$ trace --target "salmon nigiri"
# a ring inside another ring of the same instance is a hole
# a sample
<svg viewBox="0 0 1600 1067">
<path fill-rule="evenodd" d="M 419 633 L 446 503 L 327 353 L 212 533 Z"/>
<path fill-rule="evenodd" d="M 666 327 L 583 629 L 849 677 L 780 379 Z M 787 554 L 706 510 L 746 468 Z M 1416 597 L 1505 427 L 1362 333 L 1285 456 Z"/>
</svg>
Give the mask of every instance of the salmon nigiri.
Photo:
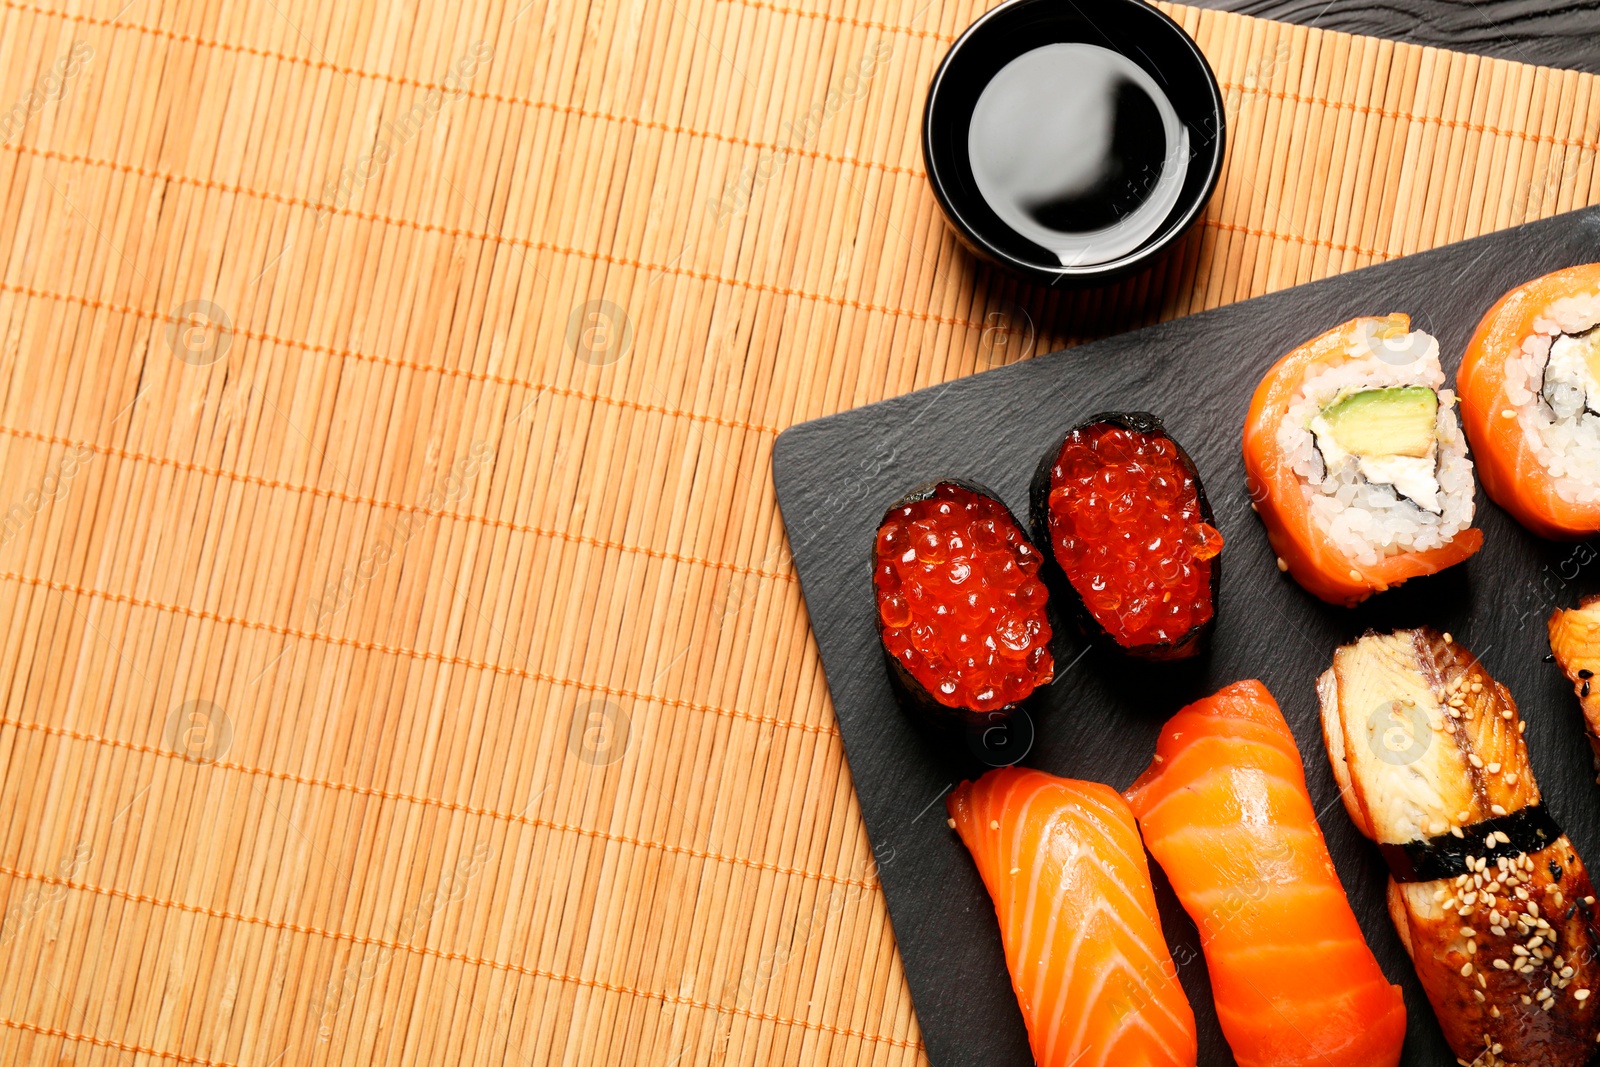
<svg viewBox="0 0 1600 1067">
<path fill-rule="evenodd" d="M 1152 764 L 1127 792 L 1147 844 L 1200 931 L 1221 1026 L 1240 1067 L 1311 1065 L 1318 1067 L 1381 1067 L 1398 1063 L 1405 1032 L 1406 1012 L 1400 990 L 1386 979 L 1362 935 L 1331 861 L 1305 784 L 1303 765 L 1293 737 L 1272 695 L 1259 681 L 1243 681 L 1183 709 L 1163 728 Z"/>
<path fill-rule="evenodd" d="M 1121 796 L 1105 785 L 1064 779 L 1034 770 L 1007 766 L 956 787 L 946 802 L 953 824 L 968 847 L 995 904 L 1009 970 L 1038 1067 L 1194 1067 L 1198 1050 L 1194 1019 L 1162 935 L 1144 853 L 1132 813 Z"/>
</svg>

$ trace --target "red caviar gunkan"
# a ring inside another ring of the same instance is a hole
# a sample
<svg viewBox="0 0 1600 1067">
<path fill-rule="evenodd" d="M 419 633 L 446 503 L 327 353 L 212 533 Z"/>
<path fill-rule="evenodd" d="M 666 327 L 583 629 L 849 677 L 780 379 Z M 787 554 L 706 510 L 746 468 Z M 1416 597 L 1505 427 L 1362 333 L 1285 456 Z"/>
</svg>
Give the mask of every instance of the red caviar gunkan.
<svg viewBox="0 0 1600 1067">
<path fill-rule="evenodd" d="M 1053 677 L 1047 590 L 1038 574 L 1043 559 L 1005 505 L 980 490 L 944 480 L 897 503 L 885 514 L 876 534 L 874 580 L 879 628 L 886 654 L 931 698 L 946 707 L 989 713 L 1024 700 Z"/>
<path fill-rule="evenodd" d="M 1036 513 L 1040 488 L 1048 488 L 1044 506 L 1050 552 L 1094 627 L 1125 650 L 1157 658 L 1179 657 L 1199 650 L 1196 638 L 1213 619 L 1217 558 L 1224 540 L 1214 525 L 1194 465 L 1152 414 L 1132 413 L 1122 416 L 1098 416 L 1068 433 L 1040 473 L 1047 481 L 1035 487 Z"/>
</svg>

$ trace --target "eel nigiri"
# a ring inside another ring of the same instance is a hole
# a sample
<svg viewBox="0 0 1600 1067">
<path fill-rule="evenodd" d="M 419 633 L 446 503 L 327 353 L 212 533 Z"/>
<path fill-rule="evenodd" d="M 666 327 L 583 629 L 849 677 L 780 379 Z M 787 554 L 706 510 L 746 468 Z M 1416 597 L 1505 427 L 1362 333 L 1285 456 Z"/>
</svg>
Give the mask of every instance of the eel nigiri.
<svg viewBox="0 0 1600 1067">
<path fill-rule="evenodd" d="M 1600 958 L 1596 951 L 1594 891 L 1581 858 L 1539 799 L 1514 700 L 1451 635 L 1420 629 L 1367 635 L 1335 652 L 1333 665 L 1318 681 L 1325 741 L 1347 811 L 1359 830 L 1378 844 L 1390 869 L 1388 909 L 1450 1046 L 1462 1061 L 1478 1065 L 1523 1064 L 1544 1067 L 1578 1067 L 1594 1056 L 1600 1031 L 1600 1005 L 1590 992 L 1600 987 Z"/>
<path fill-rule="evenodd" d="M 1330 603 L 1352 605 L 1414 577 L 1433 573 L 1465 560 L 1482 546 L 1482 532 L 1471 525 L 1475 508 L 1473 469 L 1439 362 L 1437 341 L 1426 333 L 1410 331 L 1407 315 L 1354 319 L 1299 346 L 1271 367 L 1253 396 L 1244 431 L 1243 448 L 1248 488 L 1280 566 L 1310 593 Z"/>
<path fill-rule="evenodd" d="M 1527 282 L 1506 294 L 1485 314 L 1470 341 L 1457 376 L 1464 425 L 1486 494 L 1532 532 L 1548 539 L 1578 540 L 1600 532 L 1600 262 L 1567 268 Z"/>
<path fill-rule="evenodd" d="M 1126 792 L 1151 851 L 1201 933 L 1220 1025 L 1240 1067 L 1391 1067 L 1398 1062 L 1406 1030 L 1406 1011 L 1400 990 L 1385 977 L 1364 938 L 1329 856 L 1306 785 L 1299 750 L 1278 705 L 1262 682 L 1241 681 L 1179 711 L 1163 728 L 1152 763 Z"/>
<path fill-rule="evenodd" d="M 1063 779 L 1035 770 L 1011 767 L 988 772 L 976 782 L 962 782 L 946 800 L 952 824 L 966 845 L 995 904 L 1008 967 L 1038 1067 L 1193 1067 L 1197 1058 L 1195 1022 L 1162 934 L 1144 852 L 1132 813 L 1119 793 L 1102 784 Z"/>
<path fill-rule="evenodd" d="M 1077 425 L 1046 452 L 1037 467 L 1030 489 L 1030 519 L 1036 541 L 1047 554 L 1043 572 L 1061 604 L 1073 603 L 1075 620 L 1087 637 L 1106 639 L 1111 647 L 1138 658 L 1156 660 L 1185 658 L 1199 653 L 1214 621 L 1223 541 L 1194 464 L 1153 413 L 1100 413 Z"/>
<path fill-rule="evenodd" d="M 876 614 L 881 642 L 900 700 L 939 724 L 992 724 L 1004 719 L 1053 678 L 1047 588 L 1038 576 L 1042 557 L 1007 506 L 977 483 L 948 479 L 919 486 L 887 509 L 876 532 L 873 555 Z"/>
<path fill-rule="evenodd" d="M 1596 768 L 1600 772 L 1600 681 L 1595 678 L 1600 669 L 1600 596 L 1589 596 L 1582 599 L 1577 609 L 1555 609 L 1548 621 L 1548 633 L 1550 645 L 1557 664 L 1570 681 L 1579 700 Z"/>
</svg>

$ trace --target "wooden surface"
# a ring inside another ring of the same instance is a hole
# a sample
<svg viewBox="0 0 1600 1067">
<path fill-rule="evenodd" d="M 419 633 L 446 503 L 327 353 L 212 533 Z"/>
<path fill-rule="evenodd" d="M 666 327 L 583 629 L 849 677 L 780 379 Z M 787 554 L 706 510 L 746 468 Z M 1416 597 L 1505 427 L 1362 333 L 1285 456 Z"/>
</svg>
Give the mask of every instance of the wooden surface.
<svg viewBox="0 0 1600 1067">
<path fill-rule="evenodd" d="M 414 5 L 0 0 L 0 692 L 0 1063 L 919 1063 L 923 1054 L 770 489 L 770 445 L 782 426 L 1154 319 L 1171 317 L 1600 199 L 1600 85 L 1595 78 L 1173 7 L 1210 55 L 1229 98 L 1231 159 L 1205 221 L 1157 273 L 1082 296 L 1028 289 L 972 263 L 945 232 L 922 175 L 916 135 L 923 89 L 946 46 L 982 4 L 879 0 L 867 6 L 695 0 L 574 7 L 554 1 Z"/>
</svg>

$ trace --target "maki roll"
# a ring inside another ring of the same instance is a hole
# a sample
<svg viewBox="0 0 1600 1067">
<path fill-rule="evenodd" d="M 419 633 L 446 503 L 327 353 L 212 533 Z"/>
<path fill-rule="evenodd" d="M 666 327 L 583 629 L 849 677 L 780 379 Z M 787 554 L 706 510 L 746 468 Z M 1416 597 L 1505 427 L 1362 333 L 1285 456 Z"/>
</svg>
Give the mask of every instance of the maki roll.
<svg viewBox="0 0 1600 1067">
<path fill-rule="evenodd" d="M 1557 271 L 1511 290 L 1487 312 L 1470 341 L 1456 380 L 1462 403 L 1462 419 L 1487 495 L 1535 534 L 1551 539 L 1582 540 L 1600 531 L 1600 263 Z"/>
<path fill-rule="evenodd" d="M 1351 606 L 1414 577 L 1433 573 L 1468 558 L 1482 546 L 1482 531 L 1471 527 L 1474 510 L 1473 470 L 1440 365 L 1436 340 L 1422 331 L 1411 332 L 1405 314 L 1355 319 L 1301 345 L 1273 365 L 1254 394 L 1244 430 L 1243 451 L 1250 492 L 1282 569 L 1320 600 Z"/>
<path fill-rule="evenodd" d="M 973 483 L 949 479 L 919 486 L 887 510 L 877 530 L 874 551 L 874 583 L 879 634 L 899 696 L 913 710 L 924 714 L 937 726 L 967 726 L 999 722 L 1053 678 L 1047 591 L 1038 576 L 1041 558 L 1008 508 L 988 491 Z"/>
<path fill-rule="evenodd" d="M 1214 620 L 1222 541 L 1194 464 L 1154 414 L 1134 412 L 1097 414 L 1072 429 L 1040 461 L 1030 489 L 1030 516 L 1035 539 L 1049 547 L 1044 573 L 1060 603 L 1072 603 L 1074 619 L 1086 636 L 1098 639 L 1134 657 L 1156 660 L 1183 658 L 1197 653 Z"/>
<path fill-rule="evenodd" d="M 1451 1048 L 1463 1063 L 1578 1067 L 1591 1061 L 1600 1030 L 1600 956 L 1596 945 L 1594 889 L 1580 857 L 1540 798 L 1515 701 L 1474 656 L 1446 634 L 1422 629 L 1367 635 L 1339 649 L 1317 684 L 1324 737 L 1340 796 L 1358 830 L 1377 843 L 1390 870 L 1388 911 Z"/>
</svg>

